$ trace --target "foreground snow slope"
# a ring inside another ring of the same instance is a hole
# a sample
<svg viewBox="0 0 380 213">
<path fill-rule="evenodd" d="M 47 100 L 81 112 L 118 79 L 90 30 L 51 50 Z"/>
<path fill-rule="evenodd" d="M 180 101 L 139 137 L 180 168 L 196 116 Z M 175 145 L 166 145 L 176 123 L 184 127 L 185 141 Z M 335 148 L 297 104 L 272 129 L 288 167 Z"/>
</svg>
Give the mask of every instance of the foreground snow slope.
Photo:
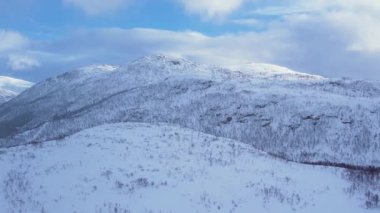
<svg viewBox="0 0 380 213">
<path fill-rule="evenodd" d="M 1 104 L 9 100 L 17 95 L 23 91 L 31 87 L 33 83 L 22 80 L 4 76 L 0 76 L 0 104 Z"/>
<path fill-rule="evenodd" d="M 3 212 L 112 212 L 269 212 L 276 213 L 297 212 L 318 213 L 343 212 L 347 213 L 376 212 L 380 209 L 371 203 L 380 186 L 357 184 L 347 179 L 351 175 L 340 169 L 301 165 L 278 160 L 239 142 L 204 134 L 188 129 L 161 124 L 155 125 L 135 123 L 111 124 L 88 129 L 62 140 L 16 147 L 0 149 L 0 205 Z"/>
<path fill-rule="evenodd" d="M 84 129 L 107 123 L 131 121 L 152 123 L 161 122 L 176 124 L 214 135 L 235 139 L 284 158 L 297 161 L 353 164 L 360 166 L 380 166 L 380 85 L 375 82 L 344 80 L 331 80 L 318 76 L 299 73 L 283 68 L 271 65 L 255 64 L 240 66 L 233 70 L 196 64 L 191 61 L 163 56 L 150 56 L 135 61 L 123 67 L 105 65 L 85 67 L 47 80 L 36 85 L 21 95 L 0 107 L 0 146 L 4 147 L 61 138 Z"/>
</svg>

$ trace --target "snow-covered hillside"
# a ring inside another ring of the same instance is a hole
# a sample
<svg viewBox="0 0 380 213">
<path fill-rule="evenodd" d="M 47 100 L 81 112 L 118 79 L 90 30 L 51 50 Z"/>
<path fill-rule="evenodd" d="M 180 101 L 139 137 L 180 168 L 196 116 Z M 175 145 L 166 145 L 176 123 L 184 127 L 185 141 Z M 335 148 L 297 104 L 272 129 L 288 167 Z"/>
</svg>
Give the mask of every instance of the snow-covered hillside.
<svg viewBox="0 0 380 213">
<path fill-rule="evenodd" d="M 0 106 L 0 145 L 4 147 L 62 138 L 82 130 L 107 123 L 124 122 L 128 121 L 154 123 L 161 122 L 176 124 L 214 135 L 238 140 L 264 151 L 286 159 L 302 162 L 314 162 L 380 167 L 380 87 L 378 82 L 372 82 L 348 80 L 332 80 L 317 76 L 299 73 L 280 67 L 268 65 L 246 65 L 234 70 L 197 64 L 187 60 L 162 56 L 148 56 L 130 63 L 126 66 L 114 66 L 106 65 L 86 67 L 51 78 L 34 86 L 16 98 Z"/>
<path fill-rule="evenodd" d="M 137 123 L 126 123 L 122 124 L 110 124 L 85 130 L 61 140 L 0 149 L 0 200 L 1 212 L 53 212 L 57 213 L 78 212 L 114 213 L 119 212 L 247 212 L 280 212 L 331 213 L 342 212 L 347 213 L 378 212 L 376 197 L 380 190 L 380 186 L 371 184 L 371 179 L 339 169 L 297 164 L 276 159 L 241 142 L 213 136 L 176 126 L 161 124 L 156 125 Z M 369 181 L 359 183 L 354 180 L 359 179 Z"/>
<path fill-rule="evenodd" d="M 0 104 L 1 104 L 9 100 L 17 95 L 23 91 L 31 87 L 33 83 L 22 80 L 8 77 L 2 76 L 0 76 Z"/>
</svg>

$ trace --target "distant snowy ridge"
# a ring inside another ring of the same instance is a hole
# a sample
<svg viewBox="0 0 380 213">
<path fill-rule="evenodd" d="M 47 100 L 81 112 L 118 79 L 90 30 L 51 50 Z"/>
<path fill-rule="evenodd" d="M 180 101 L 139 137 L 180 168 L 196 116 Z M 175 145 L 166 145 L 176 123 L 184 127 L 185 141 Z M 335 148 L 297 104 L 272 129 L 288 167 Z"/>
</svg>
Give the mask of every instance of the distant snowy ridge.
<svg viewBox="0 0 380 213">
<path fill-rule="evenodd" d="M 0 104 L 1 104 L 11 99 L 17 95 L 17 93 L 7 90 L 3 89 L 0 89 Z"/>
<path fill-rule="evenodd" d="M 0 104 L 1 104 L 7 101 L 16 96 L 16 95 L 29 88 L 33 85 L 31 82 L 26 81 L 9 77 L 4 76 L 0 76 Z"/>
<path fill-rule="evenodd" d="M 301 162 L 319 162 L 342 163 L 359 166 L 380 166 L 380 89 L 379 82 L 356 81 L 344 79 L 340 80 L 333 80 L 313 75 L 299 73 L 273 65 L 251 65 L 233 70 L 214 66 L 201 65 L 184 59 L 161 56 L 148 56 L 132 62 L 125 66 L 116 67 L 107 65 L 83 68 L 41 82 L 14 99 L 0 106 L 0 146 L 5 147 L 62 138 L 85 129 L 108 123 L 123 122 L 171 123 L 218 136 L 234 139 L 251 145 L 258 149 L 286 159 Z"/>
<path fill-rule="evenodd" d="M 250 63 L 248 64 L 242 64 L 230 66 L 227 67 L 230 69 L 236 71 L 245 72 L 243 73 L 251 74 L 255 76 L 270 79 L 296 80 L 327 80 L 327 79 L 321 76 L 308 74 L 304 73 L 296 72 L 285 67 L 270 64 L 260 63 Z"/>
</svg>

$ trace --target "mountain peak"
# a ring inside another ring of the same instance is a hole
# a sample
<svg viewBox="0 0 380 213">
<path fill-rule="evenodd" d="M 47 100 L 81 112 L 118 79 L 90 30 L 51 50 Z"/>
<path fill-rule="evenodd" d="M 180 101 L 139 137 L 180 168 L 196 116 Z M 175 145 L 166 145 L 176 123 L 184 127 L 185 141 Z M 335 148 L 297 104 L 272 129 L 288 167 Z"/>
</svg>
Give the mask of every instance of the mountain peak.
<svg viewBox="0 0 380 213">
<path fill-rule="evenodd" d="M 167 55 L 159 54 L 151 54 L 153 55 L 148 55 L 131 62 L 130 64 L 142 64 L 146 63 L 150 64 L 150 63 L 171 65 L 176 66 L 178 66 L 186 64 L 195 64 L 195 63 L 191 61 L 184 58 L 171 56 Z"/>
<path fill-rule="evenodd" d="M 250 63 L 223 67 L 219 66 L 213 66 L 204 64 L 200 64 L 184 58 L 171 56 L 160 54 L 149 55 L 136 60 L 129 63 L 129 66 L 145 67 L 145 70 L 165 70 L 169 73 L 188 73 L 194 76 L 213 76 L 214 78 L 223 79 L 227 76 L 231 77 L 231 75 L 236 77 L 241 75 L 242 73 L 245 77 L 271 80 L 283 80 L 288 81 L 307 80 L 312 81 L 327 80 L 327 78 L 321 76 L 305 73 L 295 71 L 288 68 L 276 65 L 263 63 Z"/>
<path fill-rule="evenodd" d="M 120 67 L 118 66 L 106 64 L 94 64 L 92 65 L 86 66 L 79 68 L 80 71 L 91 72 L 95 71 L 110 72 L 117 70 Z"/>
</svg>

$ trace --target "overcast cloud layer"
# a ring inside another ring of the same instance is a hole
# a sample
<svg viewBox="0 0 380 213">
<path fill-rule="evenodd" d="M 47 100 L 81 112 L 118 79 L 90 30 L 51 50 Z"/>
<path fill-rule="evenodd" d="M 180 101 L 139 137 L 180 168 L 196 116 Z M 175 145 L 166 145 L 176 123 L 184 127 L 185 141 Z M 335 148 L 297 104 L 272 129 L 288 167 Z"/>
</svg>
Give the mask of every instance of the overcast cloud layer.
<svg viewBox="0 0 380 213">
<path fill-rule="evenodd" d="M 165 54 L 189 58 L 203 63 L 227 65 L 254 62 L 273 63 L 289 67 L 296 70 L 318 74 L 330 77 L 345 77 L 380 80 L 380 0 L 317 0 L 313 1 L 299 0 L 270 1 L 256 0 L 170 0 L 172 4 L 182 9 L 185 15 L 216 26 L 235 25 L 233 29 L 212 36 L 204 32 L 198 32 L 190 29 L 180 30 L 171 30 L 147 28 L 98 27 L 92 28 L 82 27 L 68 30 L 52 39 L 35 39 L 13 29 L 0 29 L 0 75 L 12 75 L 36 81 L 75 67 L 93 63 L 109 63 L 124 64 L 133 59 L 148 54 Z M 133 0 L 118 0 L 106 1 L 63 0 L 62 7 L 82 10 L 85 16 L 106 16 L 111 13 L 126 12 L 133 10 Z M 149 0 L 143 3 L 149 5 Z M 243 25 L 242 31 L 238 28 Z"/>
</svg>

